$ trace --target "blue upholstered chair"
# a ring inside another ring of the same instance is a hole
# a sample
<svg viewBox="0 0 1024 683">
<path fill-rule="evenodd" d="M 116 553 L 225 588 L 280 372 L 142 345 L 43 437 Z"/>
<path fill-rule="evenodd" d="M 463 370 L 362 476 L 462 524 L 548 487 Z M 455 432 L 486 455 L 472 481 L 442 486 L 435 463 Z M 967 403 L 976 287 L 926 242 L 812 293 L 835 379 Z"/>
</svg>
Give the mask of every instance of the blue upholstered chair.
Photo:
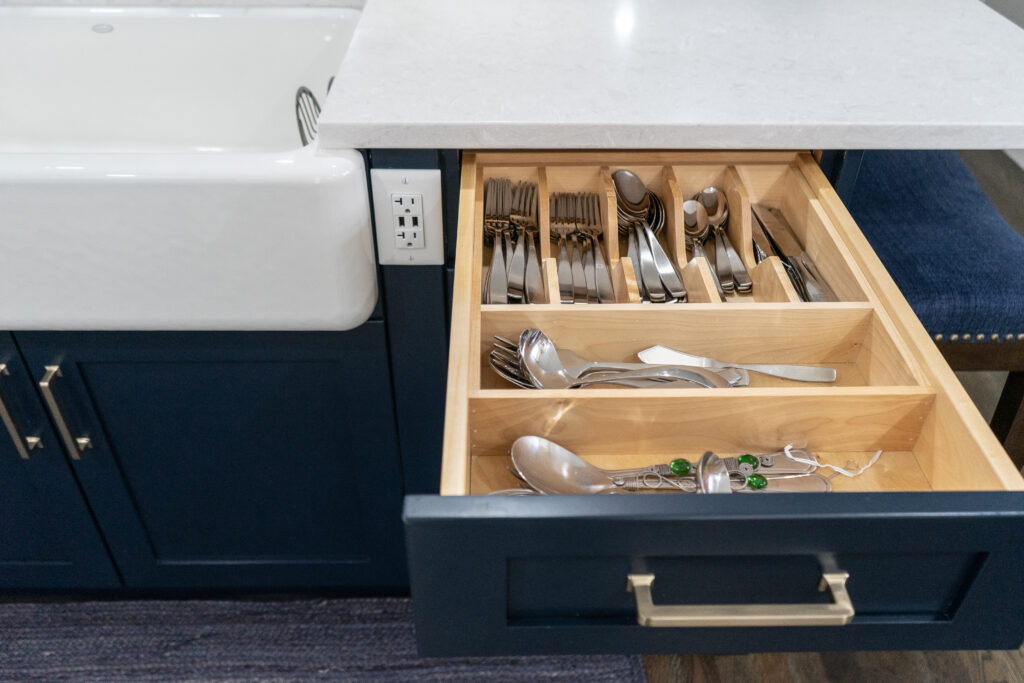
<svg viewBox="0 0 1024 683">
<path fill-rule="evenodd" d="M 848 205 L 855 220 L 954 370 L 1004 370 L 1010 372 L 991 425 L 1018 467 L 1024 464 L 1024 418 L 1021 408 L 1024 397 L 1024 239 L 997 212 L 958 153 L 927 151 L 866 151 Z"/>
</svg>

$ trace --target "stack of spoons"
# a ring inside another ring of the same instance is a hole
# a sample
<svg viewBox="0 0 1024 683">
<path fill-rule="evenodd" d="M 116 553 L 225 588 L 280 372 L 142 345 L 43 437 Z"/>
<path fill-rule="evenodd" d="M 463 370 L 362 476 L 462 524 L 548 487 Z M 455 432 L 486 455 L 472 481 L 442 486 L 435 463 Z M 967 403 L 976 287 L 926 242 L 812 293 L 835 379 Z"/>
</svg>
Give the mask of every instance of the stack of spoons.
<svg viewBox="0 0 1024 683">
<path fill-rule="evenodd" d="M 637 175 L 625 169 L 620 169 L 611 174 L 616 194 L 619 232 L 628 239 L 627 253 L 635 266 L 637 283 L 643 300 L 658 303 L 685 302 L 688 296 L 680 274 L 656 236 L 665 226 L 665 207 L 657 195 L 650 191 Z"/>
</svg>

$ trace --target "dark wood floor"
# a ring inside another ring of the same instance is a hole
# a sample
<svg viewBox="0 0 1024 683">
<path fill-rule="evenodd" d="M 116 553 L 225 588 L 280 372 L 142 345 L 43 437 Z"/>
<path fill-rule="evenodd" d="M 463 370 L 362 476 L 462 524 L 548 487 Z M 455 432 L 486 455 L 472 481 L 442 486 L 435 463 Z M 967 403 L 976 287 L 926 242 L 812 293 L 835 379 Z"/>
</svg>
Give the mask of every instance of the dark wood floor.
<svg viewBox="0 0 1024 683">
<path fill-rule="evenodd" d="M 762 683 L 908 683 L 916 682 L 943 683 L 1024 683 L 1024 648 L 1015 651 L 887 652 L 814 653 L 743 655 L 650 655 L 643 658 L 649 683 L 723 683 L 755 681 Z"/>
</svg>

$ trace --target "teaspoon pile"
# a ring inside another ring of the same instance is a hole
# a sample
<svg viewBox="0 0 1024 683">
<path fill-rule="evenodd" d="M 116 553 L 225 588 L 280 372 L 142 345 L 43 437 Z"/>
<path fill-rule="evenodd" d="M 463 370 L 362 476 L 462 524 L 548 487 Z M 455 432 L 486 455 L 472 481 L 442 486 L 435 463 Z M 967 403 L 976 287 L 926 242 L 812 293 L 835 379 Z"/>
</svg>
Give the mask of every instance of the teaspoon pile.
<svg viewBox="0 0 1024 683">
<path fill-rule="evenodd" d="M 627 238 L 627 254 L 633 263 L 641 296 L 644 300 L 655 303 L 686 302 L 687 293 L 678 270 L 659 242 L 657 235 L 665 226 L 666 218 L 665 208 L 658 196 L 651 192 L 637 175 L 625 169 L 620 169 L 611 174 L 616 195 L 619 233 Z"/>
</svg>

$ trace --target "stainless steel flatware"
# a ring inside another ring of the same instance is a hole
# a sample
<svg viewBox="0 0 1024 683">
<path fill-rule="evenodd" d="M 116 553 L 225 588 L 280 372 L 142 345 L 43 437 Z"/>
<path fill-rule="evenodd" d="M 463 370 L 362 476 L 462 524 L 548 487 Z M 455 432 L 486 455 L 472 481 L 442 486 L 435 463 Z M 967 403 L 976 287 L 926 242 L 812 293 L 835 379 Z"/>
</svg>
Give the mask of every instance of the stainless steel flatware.
<svg viewBox="0 0 1024 683">
<path fill-rule="evenodd" d="M 573 290 L 573 303 L 587 303 L 588 299 L 588 293 L 586 273 L 584 263 L 585 259 L 582 242 L 579 238 L 578 229 L 576 231 L 575 216 L 573 222 L 574 230 L 570 237 L 570 244 L 572 248 L 572 254 L 570 258 Z"/>
<path fill-rule="evenodd" d="M 733 247 L 729 239 L 727 229 L 730 218 L 728 205 L 725 193 L 712 186 L 704 189 L 695 196 L 705 208 L 708 215 L 708 222 L 714 231 L 716 239 L 716 270 L 724 291 L 729 291 L 733 286 L 738 293 L 746 293 L 752 291 L 752 281 L 739 255 Z"/>
<path fill-rule="evenodd" d="M 703 243 L 710 231 L 706 210 L 702 204 L 695 200 L 688 200 L 683 203 L 684 231 L 687 243 L 691 248 L 693 260 L 699 257 L 707 259 L 706 255 L 703 250 Z M 715 283 L 720 302 L 725 302 L 725 293 L 716 273 L 712 270 L 711 274 Z"/>
<path fill-rule="evenodd" d="M 561 303 L 615 303 L 615 297 L 610 276 L 608 263 L 600 244 L 603 231 L 599 197 L 596 193 L 553 193 L 550 198 L 550 221 L 552 242 L 557 242 L 557 270 Z"/>
<path fill-rule="evenodd" d="M 534 241 L 537 230 L 537 184 L 520 180 L 513 188 L 510 218 L 510 231 L 516 237 L 511 258 L 508 262 L 508 299 L 510 303 L 526 303 L 542 301 L 543 296 L 539 260 Z"/>
<path fill-rule="evenodd" d="M 537 187 L 535 183 L 521 181 L 514 184 L 507 178 L 493 178 L 486 181 L 484 193 L 484 231 L 492 246 L 491 261 L 484 278 L 483 303 L 493 304 L 542 302 L 544 298 L 538 250 L 535 243 L 537 234 Z"/>
<path fill-rule="evenodd" d="M 728 363 L 712 358 L 686 353 L 660 345 L 656 345 L 640 351 L 637 355 L 644 363 L 659 364 L 681 364 L 712 369 L 737 368 L 787 379 L 808 382 L 835 382 L 837 374 L 834 368 L 789 364 L 760 364 Z"/>
<path fill-rule="evenodd" d="M 521 181 L 513 187 L 510 220 L 511 231 L 515 236 L 511 257 L 507 261 L 507 296 L 509 303 L 518 303 L 524 301 L 525 291 L 525 267 L 526 237 L 525 230 L 521 230 L 525 212 L 523 201 L 527 194 Z"/>
<path fill-rule="evenodd" d="M 636 371 L 616 372 L 604 374 L 592 373 L 584 378 L 574 377 L 568 373 L 557 352 L 556 348 L 549 338 L 540 330 L 526 330 L 520 337 L 519 350 L 521 365 L 535 386 L 548 389 L 578 388 L 592 384 L 613 382 L 617 379 L 637 379 L 660 378 L 676 379 L 709 388 L 726 388 L 730 385 L 722 376 L 712 371 L 696 368 L 661 366 L 654 366 Z"/>
<path fill-rule="evenodd" d="M 557 243 L 557 254 L 556 258 L 558 283 L 561 303 L 565 304 L 574 302 L 573 291 L 572 268 L 567 243 L 567 238 L 573 231 L 570 215 L 570 208 L 568 204 L 568 195 L 554 192 L 549 198 L 550 210 L 550 223 L 551 241 Z"/>
<path fill-rule="evenodd" d="M 539 238 L 539 232 L 537 223 L 539 210 L 538 206 L 539 198 L 536 184 L 530 183 L 527 188 L 526 196 L 523 201 L 523 213 L 521 217 L 522 227 L 526 235 L 527 244 L 526 265 L 526 303 L 540 303 L 546 300 L 541 272 L 540 254 L 537 242 Z"/>
<path fill-rule="evenodd" d="M 731 475 L 746 477 L 756 473 L 769 477 L 799 475 L 813 472 L 818 465 L 811 464 L 817 460 L 814 454 L 802 449 L 792 449 L 790 453 L 809 462 L 805 463 L 787 459 L 784 451 L 761 455 L 745 454 L 734 457 L 720 458 Z M 686 458 L 676 458 L 665 464 L 658 464 L 640 468 L 605 470 L 609 477 L 632 477 L 651 474 L 680 477 L 696 476 L 697 466 Z"/>
<path fill-rule="evenodd" d="M 724 388 L 749 385 L 749 377 L 745 370 L 728 368 L 718 371 L 681 365 L 658 366 L 634 363 L 613 363 L 591 362 L 570 351 L 557 349 L 551 340 L 538 329 L 526 329 L 520 335 L 517 343 L 497 336 L 489 357 L 489 363 L 497 374 L 512 383 L 523 388 L 546 388 L 551 389 L 578 388 L 592 384 L 621 384 L 634 387 L 649 388 L 664 386 L 666 382 L 682 381 L 709 388 Z"/>
<path fill-rule="evenodd" d="M 751 216 L 752 238 L 755 261 L 758 265 L 770 256 L 775 254 L 774 248 L 766 235 L 756 214 L 752 207 L 751 212 Z"/>
<path fill-rule="evenodd" d="M 486 281 L 486 304 L 508 303 L 508 285 L 506 259 L 504 251 L 504 243 L 510 227 L 509 220 L 511 212 L 511 181 L 504 178 L 497 178 L 486 181 L 484 196 L 484 229 L 492 242 L 492 257 Z"/>
<path fill-rule="evenodd" d="M 639 259 L 639 266 L 638 275 L 643 279 L 645 292 L 652 303 L 663 303 L 668 300 L 651 251 L 651 243 L 648 239 L 645 231 L 641 231 L 637 226 L 633 226 L 633 238 L 636 243 L 636 252 Z"/>
<path fill-rule="evenodd" d="M 724 226 L 728 218 L 728 207 L 716 188 L 709 187 L 694 195 L 693 199 L 701 203 L 705 209 L 709 228 L 708 238 L 713 241 L 715 250 L 714 272 L 724 292 L 732 292 L 734 288 L 733 274 L 723 238 Z"/>
<path fill-rule="evenodd" d="M 796 290 L 804 301 L 837 301 L 838 298 L 807 253 L 781 211 L 776 208 L 760 204 L 753 204 L 752 209 L 753 219 L 763 238 L 759 241 L 758 229 L 754 233 L 755 243 L 768 255 L 775 254 L 780 258 Z M 772 251 L 767 251 L 761 246 L 765 241 Z"/>
<path fill-rule="evenodd" d="M 734 476 L 724 461 L 711 451 L 705 452 L 697 463 L 695 476 L 678 477 L 657 475 L 651 472 L 635 477 L 631 475 L 623 476 L 621 470 L 605 470 L 592 465 L 562 446 L 543 437 L 531 435 L 517 438 L 509 450 L 515 474 L 535 490 L 545 495 L 574 494 L 601 494 L 685 492 L 698 493 L 829 491 L 831 486 L 827 479 L 815 473 L 770 478 L 759 474 Z"/>
<path fill-rule="evenodd" d="M 665 226 L 665 206 L 657 196 L 649 191 L 643 181 L 631 171 L 620 169 L 611 174 L 616 193 L 619 231 L 630 240 L 628 253 L 638 267 L 636 271 L 642 296 L 653 303 L 686 301 L 687 293 L 678 270 L 658 240 L 657 235 Z"/>
<path fill-rule="evenodd" d="M 489 358 L 492 368 L 505 379 L 524 388 L 537 388 L 528 373 L 524 368 L 520 352 L 520 342 L 516 342 L 496 335 Z M 648 370 L 652 365 L 633 362 L 624 363 L 588 360 L 571 349 L 555 348 L 559 359 L 569 376 L 579 379 L 586 379 L 597 373 L 606 374 L 615 372 L 620 373 Z M 749 386 L 749 373 L 743 369 L 725 368 L 714 372 L 719 375 L 732 387 Z M 623 374 L 618 374 L 614 383 L 639 388 L 650 388 L 654 381 L 672 381 L 664 378 L 642 379 L 623 379 Z M 531 334 L 532 330 L 525 330 L 520 336 L 520 341 Z M 682 366 L 688 370 L 690 366 Z"/>
<path fill-rule="evenodd" d="M 601 246 L 601 238 L 604 234 L 600 198 L 596 193 L 588 193 L 581 196 L 580 210 L 582 215 L 579 225 L 580 232 L 590 240 L 588 263 L 593 265 L 593 269 L 596 293 L 596 299 L 598 303 L 615 303 L 615 297 L 607 261 Z"/>
</svg>

